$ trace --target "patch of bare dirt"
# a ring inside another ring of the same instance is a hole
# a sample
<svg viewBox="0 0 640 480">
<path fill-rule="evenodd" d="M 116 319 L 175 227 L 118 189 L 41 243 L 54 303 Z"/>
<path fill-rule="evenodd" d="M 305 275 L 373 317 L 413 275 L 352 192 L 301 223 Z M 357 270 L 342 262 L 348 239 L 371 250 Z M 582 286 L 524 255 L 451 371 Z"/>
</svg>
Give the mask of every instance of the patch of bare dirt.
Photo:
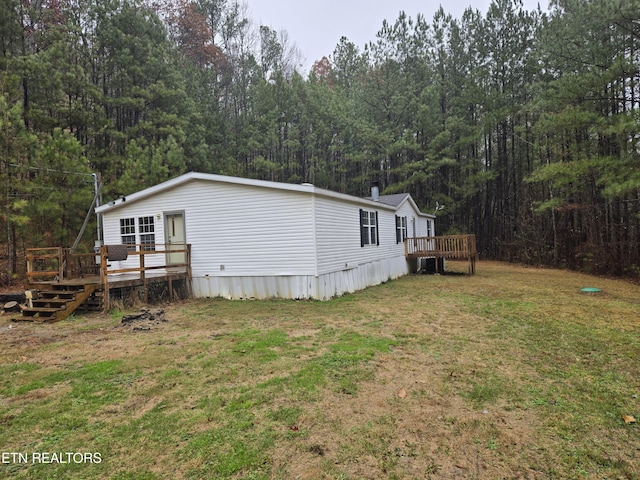
<svg viewBox="0 0 640 480">
<path fill-rule="evenodd" d="M 135 326 L 130 325 L 123 327 L 108 315 L 101 313 L 86 314 L 78 319 L 71 319 L 52 324 L 31 322 L 11 322 L 8 317 L 0 321 L 0 360 L 5 363 L 34 363 L 43 365 L 60 366 L 85 361 L 100 361 L 126 358 L 130 351 L 138 351 L 144 347 L 144 340 L 138 335 L 132 333 Z M 165 318 L 163 322 L 147 321 L 140 323 L 156 334 L 168 323 Z"/>
<path fill-rule="evenodd" d="M 40 388 L 34 389 L 22 395 L 13 396 L 10 401 L 14 403 L 26 404 L 30 402 L 35 401 L 54 396 L 61 396 L 72 390 L 67 384 L 59 384 L 52 387 Z"/>
</svg>

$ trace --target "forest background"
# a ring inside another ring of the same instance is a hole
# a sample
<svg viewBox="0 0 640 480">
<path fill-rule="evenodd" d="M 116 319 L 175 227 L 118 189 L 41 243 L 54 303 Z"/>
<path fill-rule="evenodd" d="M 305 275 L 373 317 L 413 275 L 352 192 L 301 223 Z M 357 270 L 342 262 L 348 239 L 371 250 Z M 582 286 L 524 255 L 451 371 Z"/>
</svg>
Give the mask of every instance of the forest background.
<svg viewBox="0 0 640 480">
<path fill-rule="evenodd" d="M 440 9 L 433 18 L 400 16 L 382 24 L 376 38 L 361 49 L 345 38 L 307 74 L 300 73 L 300 54 L 285 33 L 252 23 L 243 4 L 228 0 L 0 0 L 0 164 L 2 253 L 11 276 L 20 270 L 25 247 L 72 245 L 94 196 L 92 172 L 100 174 L 107 200 L 131 193 L 191 170 L 295 183 L 308 182 L 324 188 L 364 197 L 376 181 L 384 193 L 409 192 L 425 212 L 437 211 L 438 234 L 475 233 L 481 257 L 568 268 L 640 279 L 640 5 L 637 0 L 552 0 L 547 12 L 525 10 L 519 0 L 495 0 L 485 13 L 469 8 L 457 19 Z M 79 248 L 91 251 L 93 224 Z"/>
</svg>

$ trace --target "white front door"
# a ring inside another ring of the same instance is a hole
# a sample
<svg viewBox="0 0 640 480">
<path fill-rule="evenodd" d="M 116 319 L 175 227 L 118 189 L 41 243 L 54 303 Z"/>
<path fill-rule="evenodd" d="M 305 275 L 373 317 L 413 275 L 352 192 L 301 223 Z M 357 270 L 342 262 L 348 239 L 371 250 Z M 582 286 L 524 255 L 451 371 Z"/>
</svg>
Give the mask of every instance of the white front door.
<svg viewBox="0 0 640 480">
<path fill-rule="evenodd" d="M 184 264 L 186 261 L 186 252 L 183 251 L 186 249 L 186 241 L 184 215 L 183 213 L 172 213 L 170 214 L 165 214 L 165 236 L 167 247 L 167 265 Z M 175 253 L 171 253 L 172 250 L 184 250 Z"/>
</svg>

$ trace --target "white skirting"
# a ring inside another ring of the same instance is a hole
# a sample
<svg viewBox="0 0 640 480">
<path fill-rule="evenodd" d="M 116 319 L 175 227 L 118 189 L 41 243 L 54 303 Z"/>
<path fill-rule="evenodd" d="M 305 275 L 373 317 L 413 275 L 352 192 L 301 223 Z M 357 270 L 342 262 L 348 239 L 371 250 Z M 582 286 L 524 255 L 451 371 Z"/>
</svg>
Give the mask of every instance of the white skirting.
<svg viewBox="0 0 640 480">
<path fill-rule="evenodd" d="M 344 270 L 322 274 L 318 276 L 308 275 L 268 276 L 199 276 L 194 273 L 192 280 L 193 296 L 203 298 L 223 297 L 229 299 L 261 299 L 276 298 L 328 300 L 333 297 L 349 293 L 393 279 L 409 273 L 409 265 L 403 256 L 363 264 Z"/>
</svg>

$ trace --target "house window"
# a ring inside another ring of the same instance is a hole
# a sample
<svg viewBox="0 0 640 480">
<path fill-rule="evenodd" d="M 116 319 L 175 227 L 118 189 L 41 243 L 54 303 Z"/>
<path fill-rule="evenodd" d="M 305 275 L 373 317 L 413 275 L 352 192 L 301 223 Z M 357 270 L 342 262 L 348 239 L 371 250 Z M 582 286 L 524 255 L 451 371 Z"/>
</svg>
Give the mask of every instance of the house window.
<svg viewBox="0 0 640 480">
<path fill-rule="evenodd" d="M 145 251 L 155 251 L 155 239 L 154 224 L 154 220 L 153 216 L 149 216 L 145 217 L 138 217 L 138 228 L 140 235 L 140 243 L 143 247 L 141 248 Z"/>
<path fill-rule="evenodd" d="M 136 236 L 135 235 L 135 218 L 125 218 L 120 220 L 120 225 L 121 241 L 123 245 L 128 245 L 127 250 L 130 251 L 135 251 Z"/>
<path fill-rule="evenodd" d="M 368 245 L 379 245 L 378 226 L 378 214 L 374 211 L 370 211 L 360 210 L 360 220 L 361 242 L 361 246 Z"/>
<path fill-rule="evenodd" d="M 407 217 L 395 216 L 396 224 L 396 243 L 400 243 L 404 241 L 407 237 Z"/>
</svg>

